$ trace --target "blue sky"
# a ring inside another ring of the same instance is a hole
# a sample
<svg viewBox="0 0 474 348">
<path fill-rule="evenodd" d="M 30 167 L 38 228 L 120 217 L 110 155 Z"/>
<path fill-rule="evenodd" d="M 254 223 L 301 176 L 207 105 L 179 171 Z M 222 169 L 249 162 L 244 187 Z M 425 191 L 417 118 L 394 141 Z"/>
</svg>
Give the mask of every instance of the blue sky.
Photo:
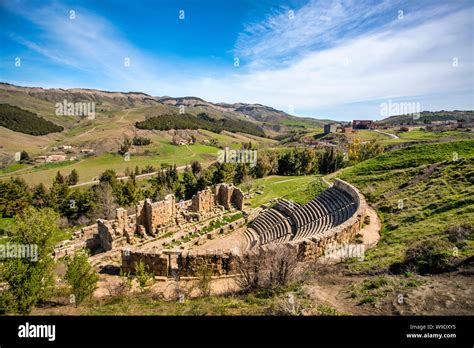
<svg viewBox="0 0 474 348">
<path fill-rule="evenodd" d="M 241 102 L 265 104 L 297 115 L 344 120 L 356 118 L 380 119 L 381 104 L 389 101 L 419 103 L 421 110 L 474 110 L 474 1 L 436 1 L 432 0 L 404 1 L 399 0 L 381 1 L 355 0 L 351 1 L 319 0 L 308 1 L 186 0 L 125 1 L 121 0 L 67 1 L 27 1 L 1 0 L 0 5 L 0 20 L 2 27 L 0 38 L 0 80 L 18 85 L 66 88 L 80 87 L 117 91 L 140 91 L 157 96 L 197 96 L 213 102 Z M 22 61 L 20 66 L 15 65 L 17 57 Z M 179 18 L 180 10 L 184 11 L 184 19 Z"/>
</svg>

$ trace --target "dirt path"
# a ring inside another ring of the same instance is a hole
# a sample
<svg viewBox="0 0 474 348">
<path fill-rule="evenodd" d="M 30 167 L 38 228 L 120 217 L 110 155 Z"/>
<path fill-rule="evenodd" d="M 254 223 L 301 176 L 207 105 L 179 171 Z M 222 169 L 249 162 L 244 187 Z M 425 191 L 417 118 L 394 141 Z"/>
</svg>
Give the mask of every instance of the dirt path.
<svg viewBox="0 0 474 348">
<path fill-rule="evenodd" d="M 367 213 L 369 220 L 369 224 L 367 224 L 361 229 L 360 233 L 362 236 L 363 243 L 366 247 L 366 249 L 374 247 L 378 242 L 380 238 L 381 223 L 379 218 L 376 212 L 372 207 L 368 206 Z"/>
<path fill-rule="evenodd" d="M 397 135 L 385 132 L 379 130 L 375 130 L 373 131 L 390 137 L 394 139 L 398 139 L 399 137 Z"/>
<path fill-rule="evenodd" d="M 78 135 L 77 137 L 80 137 L 86 135 L 91 132 L 95 130 L 97 127 L 98 126 L 94 126 L 93 128 L 83 133 Z"/>
</svg>

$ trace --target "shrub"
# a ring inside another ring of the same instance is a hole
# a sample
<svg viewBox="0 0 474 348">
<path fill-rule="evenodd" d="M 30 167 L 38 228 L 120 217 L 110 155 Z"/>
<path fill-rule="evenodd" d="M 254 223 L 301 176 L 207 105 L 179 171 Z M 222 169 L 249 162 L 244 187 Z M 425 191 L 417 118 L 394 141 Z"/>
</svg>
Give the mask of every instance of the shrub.
<svg viewBox="0 0 474 348">
<path fill-rule="evenodd" d="M 145 146 L 150 144 L 152 140 L 146 137 L 139 136 L 135 136 L 132 140 L 132 144 L 136 146 Z"/>
<path fill-rule="evenodd" d="M 85 299 L 90 298 L 97 287 L 97 283 L 99 278 L 94 268 L 90 264 L 88 260 L 88 254 L 83 251 L 78 251 L 73 257 L 66 260 L 67 272 L 66 270 L 65 278 L 67 282 L 71 287 L 71 292 L 74 296 L 75 304 L 77 306 L 81 304 Z"/>
<path fill-rule="evenodd" d="M 115 295 L 122 296 L 128 294 L 132 288 L 133 284 L 133 278 L 130 274 L 129 272 L 123 272 L 123 270 L 120 270 L 119 277 L 120 275 L 120 282 L 116 288 L 111 293 L 111 295 Z"/>
<path fill-rule="evenodd" d="M 197 287 L 199 290 L 202 296 L 208 297 L 211 293 L 211 287 L 213 270 L 212 270 L 211 266 L 207 265 L 208 264 L 204 264 L 198 269 L 197 274 L 199 278 L 197 283 Z"/>
<path fill-rule="evenodd" d="M 468 223 L 463 223 L 461 224 L 452 226 L 448 228 L 445 232 L 448 236 L 448 240 L 453 243 L 463 242 L 466 240 L 473 240 L 474 238 L 474 226 Z"/>
<path fill-rule="evenodd" d="M 439 240 L 428 240 L 426 241 L 421 241 L 408 248 L 406 251 L 404 259 L 402 263 L 405 269 L 412 269 L 420 273 L 438 273 L 449 270 L 453 268 L 453 251 L 455 250 L 455 246 L 450 242 Z"/>
<path fill-rule="evenodd" d="M 271 314 L 281 316 L 299 316 L 304 314 L 305 308 L 304 303 L 297 298 L 293 293 L 289 293 L 286 297 L 279 299 L 276 303 Z"/>
<path fill-rule="evenodd" d="M 143 261 L 139 261 L 135 266 L 135 276 L 139 283 L 140 288 L 144 291 L 145 288 L 154 277 L 153 273 L 149 270 L 149 266 L 145 265 Z"/>
</svg>

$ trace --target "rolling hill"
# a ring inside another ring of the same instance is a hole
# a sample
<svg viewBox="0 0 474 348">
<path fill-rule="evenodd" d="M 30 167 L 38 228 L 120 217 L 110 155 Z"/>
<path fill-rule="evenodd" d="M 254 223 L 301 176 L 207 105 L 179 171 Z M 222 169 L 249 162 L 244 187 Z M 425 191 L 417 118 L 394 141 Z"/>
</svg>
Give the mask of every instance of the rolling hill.
<svg viewBox="0 0 474 348">
<path fill-rule="evenodd" d="M 69 145 L 90 148 L 97 148 L 99 153 L 117 151 L 123 141 L 124 137 L 143 136 L 153 137 L 157 136 L 162 140 L 170 140 L 174 136 L 169 132 L 170 127 L 141 127 L 146 129 L 138 129 L 135 124 L 144 124 L 148 119 L 164 115 L 181 115 L 183 107 L 187 117 L 196 117 L 193 123 L 198 124 L 204 122 L 196 116 L 205 113 L 209 118 L 210 122 L 207 127 L 199 128 L 199 141 L 205 140 L 212 142 L 218 138 L 221 144 L 225 144 L 227 140 L 234 142 L 229 135 L 221 136 L 217 132 L 225 130 L 242 134 L 243 141 L 250 136 L 252 141 L 256 144 L 268 143 L 267 139 L 278 139 L 297 130 L 320 130 L 324 121 L 307 118 L 300 118 L 263 105 L 238 103 L 233 104 L 219 103 L 212 103 L 196 97 L 158 97 L 138 92 L 115 92 L 76 88 L 68 89 L 15 86 L 7 83 L 0 83 L 0 104 L 8 104 L 33 113 L 44 119 L 64 128 L 62 132 L 55 135 L 46 135 L 30 137 L 24 137 L 6 128 L 0 128 L 0 155 L 9 156 L 26 148 L 33 155 L 42 153 L 60 145 Z M 95 102 L 95 116 L 93 120 L 77 116 L 64 116 L 56 114 L 56 103 L 62 103 L 65 101 L 74 103 Z M 215 133 L 203 132 L 207 128 Z M 18 138 L 22 141 L 10 141 Z"/>
<path fill-rule="evenodd" d="M 118 109 L 152 106 L 161 106 L 169 112 L 174 111 L 184 106 L 187 113 L 195 115 L 204 112 L 217 119 L 225 118 L 246 120 L 258 124 L 266 123 L 273 124 L 290 124 L 295 121 L 311 127 L 321 127 L 326 121 L 309 118 L 303 118 L 290 115 L 285 112 L 259 104 L 233 103 L 235 104 L 209 102 L 197 97 L 190 96 L 173 98 L 168 96 L 158 97 L 139 92 L 116 92 L 77 88 L 69 89 L 46 89 L 39 87 L 25 87 L 17 86 L 6 83 L 0 83 L 0 101 L 7 103 L 9 99 L 11 105 L 23 106 L 27 109 L 33 105 L 25 100 L 20 100 L 33 98 L 43 102 L 52 103 L 63 102 L 66 98 L 67 102 L 95 102 L 99 112 L 111 112 Z"/>
<path fill-rule="evenodd" d="M 434 112 L 428 111 L 424 111 L 420 113 L 419 118 L 416 118 L 412 115 L 401 115 L 391 116 L 376 122 L 381 125 L 393 126 L 407 124 L 428 124 L 434 121 L 439 121 L 454 120 L 466 122 L 474 122 L 474 111 L 463 111 L 455 110 L 453 111 L 438 111 Z"/>
</svg>

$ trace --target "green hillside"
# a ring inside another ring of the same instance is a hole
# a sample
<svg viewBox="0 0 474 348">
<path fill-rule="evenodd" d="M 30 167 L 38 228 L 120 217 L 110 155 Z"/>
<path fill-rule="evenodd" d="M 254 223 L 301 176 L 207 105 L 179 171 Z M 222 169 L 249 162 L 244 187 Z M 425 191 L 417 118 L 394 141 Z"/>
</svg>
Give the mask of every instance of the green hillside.
<svg viewBox="0 0 474 348">
<path fill-rule="evenodd" d="M 456 111 L 438 111 L 436 112 L 424 111 L 420 113 L 419 117 L 415 117 L 412 115 L 401 115 L 391 116 L 382 120 L 376 122 L 384 125 L 392 125 L 392 126 L 404 124 L 429 124 L 434 121 L 439 121 L 454 120 L 470 122 L 474 121 L 474 111 Z"/>
<path fill-rule="evenodd" d="M 44 119 L 33 113 L 22 109 L 18 107 L 7 104 L 0 104 L 0 125 L 11 130 L 31 135 L 44 135 L 56 132 L 61 132 L 64 128 Z"/>
<path fill-rule="evenodd" d="M 377 247 L 369 251 L 364 262 L 356 266 L 363 268 L 386 268 L 402 260 L 405 250 L 415 242 L 429 240 L 439 240 L 448 241 L 449 237 L 448 229 L 464 223 L 474 225 L 474 140 L 443 143 L 417 145 L 384 154 L 339 172 L 337 176 L 352 183 L 362 191 L 371 205 L 375 207 L 383 223 L 380 242 Z M 452 246 L 462 257 L 474 255 L 474 243 L 472 235 L 465 240 Z"/>
<path fill-rule="evenodd" d="M 232 132 L 242 132 L 258 136 L 265 136 L 265 134 L 261 128 L 250 122 L 239 120 L 222 119 L 218 120 L 212 118 L 204 113 L 200 113 L 197 117 L 189 114 L 169 114 L 148 118 L 147 120 L 136 123 L 136 127 L 140 129 L 157 130 L 186 129 L 204 129 L 219 133 L 223 130 L 226 130 Z"/>
</svg>

